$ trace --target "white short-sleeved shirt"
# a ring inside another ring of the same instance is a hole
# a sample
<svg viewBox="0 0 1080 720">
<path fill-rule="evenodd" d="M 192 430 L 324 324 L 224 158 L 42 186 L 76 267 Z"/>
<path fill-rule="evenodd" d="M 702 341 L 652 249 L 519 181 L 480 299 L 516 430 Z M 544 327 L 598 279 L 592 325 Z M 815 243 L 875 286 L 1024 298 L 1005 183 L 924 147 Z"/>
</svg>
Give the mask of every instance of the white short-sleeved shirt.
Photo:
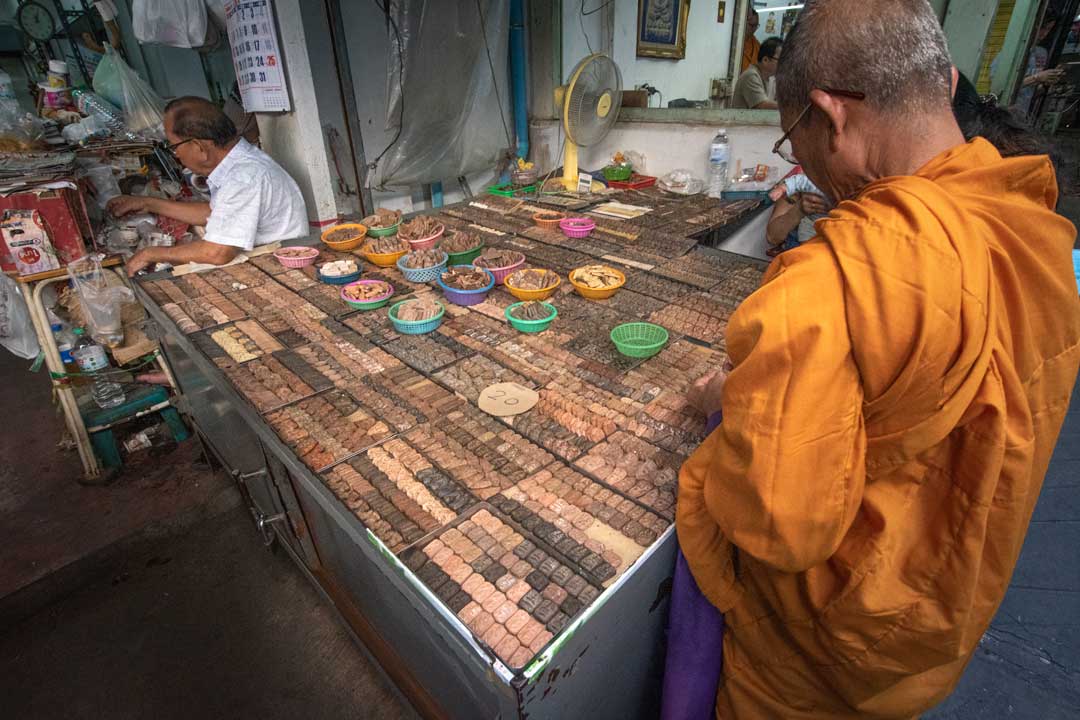
<svg viewBox="0 0 1080 720">
<path fill-rule="evenodd" d="M 210 194 L 211 213 L 206 226 L 205 241 L 251 251 L 254 247 L 304 236 L 308 233 L 308 222 L 303 198 L 296 183 L 287 172 L 265 153 L 241 138 L 207 178 Z"/>
</svg>

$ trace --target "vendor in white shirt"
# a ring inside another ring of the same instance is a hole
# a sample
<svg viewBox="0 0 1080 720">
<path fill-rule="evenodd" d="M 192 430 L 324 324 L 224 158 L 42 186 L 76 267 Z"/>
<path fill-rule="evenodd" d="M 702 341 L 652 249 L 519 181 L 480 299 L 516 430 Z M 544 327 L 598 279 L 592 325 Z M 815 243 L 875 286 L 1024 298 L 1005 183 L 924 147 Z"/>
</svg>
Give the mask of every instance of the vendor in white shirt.
<svg viewBox="0 0 1080 720">
<path fill-rule="evenodd" d="M 183 166 L 207 178 L 210 194 L 210 203 L 182 202 L 142 196 L 119 196 L 108 203 L 108 210 L 117 217 L 136 212 L 150 212 L 193 225 L 205 225 L 205 239 L 172 247 L 149 247 L 136 252 L 126 263 L 129 276 L 159 261 L 176 265 L 193 262 L 221 265 L 230 262 L 241 252 L 281 240 L 305 236 L 308 231 L 305 205 L 296 182 L 266 154 L 238 136 L 235 126 L 218 107 L 206 99 L 188 96 L 173 100 L 165 108 L 164 127 L 170 150 Z"/>
</svg>

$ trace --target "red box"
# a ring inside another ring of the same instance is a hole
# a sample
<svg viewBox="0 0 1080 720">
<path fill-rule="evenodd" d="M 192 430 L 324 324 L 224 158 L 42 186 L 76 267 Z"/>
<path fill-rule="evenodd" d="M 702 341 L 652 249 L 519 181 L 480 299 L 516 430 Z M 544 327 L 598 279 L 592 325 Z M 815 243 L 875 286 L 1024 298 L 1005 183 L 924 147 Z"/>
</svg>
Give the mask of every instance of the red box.
<svg viewBox="0 0 1080 720">
<path fill-rule="evenodd" d="M 87 248 L 95 246 L 93 234 L 83 199 L 83 195 L 74 180 L 67 180 L 67 186 L 60 188 L 37 187 L 6 195 L 0 197 L 0 218 L 8 209 L 34 210 L 39 213 L 62 267 L 87 254 Z M 16 272 L 17 268 L 7 245 L 0 240 L 0 267 L 5 271 Z"/>
</svg>

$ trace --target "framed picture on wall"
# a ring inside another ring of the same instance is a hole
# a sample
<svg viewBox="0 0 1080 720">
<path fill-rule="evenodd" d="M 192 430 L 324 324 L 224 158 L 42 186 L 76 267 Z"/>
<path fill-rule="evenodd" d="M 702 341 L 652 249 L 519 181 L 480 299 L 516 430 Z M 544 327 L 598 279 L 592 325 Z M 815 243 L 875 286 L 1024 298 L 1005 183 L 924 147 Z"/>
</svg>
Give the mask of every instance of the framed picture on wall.
<svg viewBox="0 0 1080 720">
<path fill-rule="evenodd" d="M 690 4 L 690 0 L 638 0 L 637 33 L 637 56 L 672 59 L 684 59 L 686 50 L 686 33 Z"/>
</svg>

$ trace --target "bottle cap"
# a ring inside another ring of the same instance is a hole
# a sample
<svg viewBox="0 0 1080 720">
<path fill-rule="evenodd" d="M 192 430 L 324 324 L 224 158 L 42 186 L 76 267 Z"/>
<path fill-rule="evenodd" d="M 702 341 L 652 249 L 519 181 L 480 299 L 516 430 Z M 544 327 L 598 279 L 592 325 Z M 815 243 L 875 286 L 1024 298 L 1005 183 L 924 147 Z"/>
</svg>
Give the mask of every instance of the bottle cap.
<svg viewBox="0 0 1080 720">
<path fill-rule="evenodd" d="M 85 330 L 84 329 L 80 327 L 81 328 L 74 328 L 72 332 L 76 335 L 79 336 L 84 334 Z"/>
</svg>

